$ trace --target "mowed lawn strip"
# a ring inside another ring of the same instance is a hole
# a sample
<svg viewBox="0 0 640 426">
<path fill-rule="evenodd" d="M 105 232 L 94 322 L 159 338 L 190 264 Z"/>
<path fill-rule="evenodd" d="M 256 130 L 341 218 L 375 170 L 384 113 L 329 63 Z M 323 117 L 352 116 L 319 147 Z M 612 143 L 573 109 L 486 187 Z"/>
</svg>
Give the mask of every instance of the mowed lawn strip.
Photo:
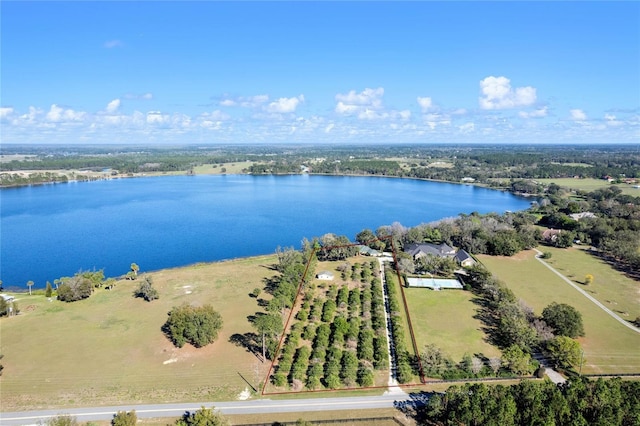
<svg viewBox="0 0 640 426">
<path fill-rule="evenodd" d="M 67 304 L 56 300 L 50 302 L 43 296 L 18 295 L 21 316 L 1 319 L 2 338 L 0 351 L 3 355 L 2 396 L 2 410 L 44 408 L 48 407 L 159 402 L 233 399 L 248 386 L 243 377 L 256 387 L 266 373 L 266 367 L 244 348 L 229 342 L 230 335 L 254 331 L 246 318 L 261 309 L 249 294 L 253 288 L 265 286 L 263 280 L 276 274 L 270 268 L 276 261 L 275 255 L 193 266 L 150 273 L 161 298 L 152 302 L 134 298 L 131 294 L 140 281 L 120 281 L 113 290 L 98 289 L 89 299 Z M 198 305 L 211 304 L 222 316 L 224 325 L 215 343 L 198 349 L 188 345 L 176 349 L 160 330 L 171 308 L 183 303 Z"/>
<path fill-rule="evenodd" d="M 582 313 L 586 336 L 578 339 L 584 351 L 585 361 L 581 372 L 587 374 L 619 374 L 640 372 L 640 334 L 626 328 L 535 259 L 535 251 L 528 250 L 511 257 L 495 257 L 483 255 L 477 256 L 492 273 L 514 291 L 515 295 L 533 308 L 538 316 L 544 308 L 553 302 L 569 304 Z"/>
<path fill-rule="evenodd" d="M 465 354 L 482 354 L 488 358 L 501 355 L 499 349 L 486 342 L 486 335 L 482 330 L 483 324 L 475 317 L 478 306 L 472 301 L 475 296 L 471 292 L 459 290 L 449 290 L 435 291 L 424 288 L 409 288 L 405 290 L 419 351 L 423 351 L 426 344 L 434 344 L 440 348 L 456 362 L 460 361 Z"/>
<path fill-rule="evenodd" d="M 581 190 L 589 192 L 596 191 L 594 190 L 615 186 L 622 190 L 623 195 L 624 194 L 635 196 L 640 196 L 640 188 L 636 188 L 632 185 L 626 184 L 617 184 L 613 185 L 606 180 L 589 178 L 582 179 L 568 178 L 552 178 L 548 179 L 536 179 L 537 182 L 547 185 L 551 183 L 554 183 L 560 186 L 576 190 Z"/>
<path fill-rule="evenodd" d="M 547 247 L 538 249 L 542 251 L 548 251 L 552 254 L 552 258 L 544 260 L 549 264 L 617 314 L 623 319 L 633 322 L 640 314 L 640 282 L 636 281 L 617 271 L 600 258 L 589 253 L 585 246 L 562 249 Z M 585 274 L 592 274 L 594 279 L 592 283 L 584 286 Z"/>
</svg>

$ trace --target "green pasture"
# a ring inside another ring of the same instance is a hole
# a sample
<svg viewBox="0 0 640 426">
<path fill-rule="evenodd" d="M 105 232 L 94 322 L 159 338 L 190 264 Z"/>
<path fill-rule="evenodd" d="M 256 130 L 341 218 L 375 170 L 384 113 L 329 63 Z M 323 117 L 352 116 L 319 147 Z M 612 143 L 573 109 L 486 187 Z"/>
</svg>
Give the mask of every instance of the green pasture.
<svg viewBox="0 0 640 426">
<path fill-rule="evenodd" d="M 255 163 L 251 161 L 244 161 L 240 162 L 219 164 L 206 164 L 194 167 L 193 170 L 195 174 L 241 174 L 243 169 L 247 169 Z M 226 171 L 222 172 L 223 167 Z"/>
<path fill-rule="evenodd" d="M 407 288 L 405 291 L 418 347 L 421 352 L 426 344 L 434 344 L 440 348 L 456 362 L 460 361 L 465 354 L 481 354 L 488 358 L 500 355 L 500 351 L 486 341 L 487 336 L 482 330 L 482 322 L 474 317 L 478 307 L 473 301 L 474 297 L 471 292 L 460 290 L 449 290 L 435 291 L 424 288 Z"/>
<path fill-rule="evenodd" d="M 270 267 L 276 260 L 274 255 L 192 266 L 149 273 L 161 297 L 152 303 L 131 296 L 137 281 L 119 281 L 113 290 L 98 289 L 89 299 L 71 303 L 47 300 L 44 296 L 20 294 L 16 298 L 22 312 L 18 316 L 0 319 L 3 373 L 0 379 L 3 411 L 26 409 L 153 402 L 218 400 L 234 399 L 251 384 L 258 389 L 268 367 L 245 349 L 230 342 L 231 334 L 253 332 L 247 317 L 260 310 L 255 299 L 248 296 L 252 289 L 265 286 L 263 280 L 276 274 Z M 183 303 L 210 304 L 221 313 L 224 324 L 216 343 L 197 349 L 189 345 L 179 349 L 174 347 L 161 331 L 170 309 Z"/>
<path fill-rule="evenodd" d="M 595 191 L 595 190 L 612 186 L 608 181 L 600 179 L 586 178 L 583 179 L 579 178 L 552 178 L 550 179 L 536 179 L 536 181 L 545 184 L 554 183 L 562 187 L 577 190 L 581 190 L 589 192 Z M 623 194 L 635 196 L 640 196 L 640 188 L 635 188 L 631 185 L 622 183 L 624 184 L 612 184 L 615 186 L 621 189 Z"/>
<path fill-rule="evenodd" d="M 553 256 L 545 261 L 582 288 L 622 318 L 632 321 L 640 316 L 640 282 L 635 280 L 616 270 L 603 260 L 589 252 L 586 247 L 576 247 L 565 249 L 561 249 L 550 247 L 546 247 L 540 251 L 549 251 Z M 593 275 L 594 279 L 588 286 L 584 284 L 587 273 Z"/>
<path fill-rule="evenodd" d="M 582 372 L 588 374 L 616 374 L 640 372 L 640 334 L 625 327 L 535 259 L 535 252 L 531 250 L 522 252 L 512 257 L 495 257 L 484 255 L 477 256 L 491 272 L 513 290 L 516 296 L 533 308 L 536 314 L 540 315 L 543 309 L 552 302 L 565 303 L 574 307 L 582 313 L 586 336 L 578 339 L 584 351 L 585 361 Z"/>
</svg>

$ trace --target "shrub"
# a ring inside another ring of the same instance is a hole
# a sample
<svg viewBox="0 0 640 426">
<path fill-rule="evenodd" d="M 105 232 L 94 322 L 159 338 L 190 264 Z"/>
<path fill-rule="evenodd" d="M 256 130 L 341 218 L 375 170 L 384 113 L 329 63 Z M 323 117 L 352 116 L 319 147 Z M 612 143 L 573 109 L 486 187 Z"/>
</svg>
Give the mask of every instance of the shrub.
<svg viewBox="0 0 640 426">
<path fill-rule="evenodd" d="M 194 307 L 187 304 L 180 305 L 182 306 L 172 308 L 168 315 L 169 317 L 163 327 L 163 330 L 176 347 L 182 347 L 187 342 L 196 347 L 201 347 L 214 342 L 223 323 L 221 315 L 213 309 L 212 305 L 205 305 L 201 307 Z"/>
<path fill-rule="evenodd" d="M 142 298 L 149 302 L 158 299 L 159 297 L 158 291 L 153 287 L 151 277 L 145 275 L 144 279 L 133 293 L 134 297 Z"/>
<path fill-rule="evenodd" d="M 130 412 L 122 411 L 118 411 L 114 416 L 111 422 L 112 426 L 135 426 L 137 422 L 137 416 L 134 409 Z"/>
</svg>

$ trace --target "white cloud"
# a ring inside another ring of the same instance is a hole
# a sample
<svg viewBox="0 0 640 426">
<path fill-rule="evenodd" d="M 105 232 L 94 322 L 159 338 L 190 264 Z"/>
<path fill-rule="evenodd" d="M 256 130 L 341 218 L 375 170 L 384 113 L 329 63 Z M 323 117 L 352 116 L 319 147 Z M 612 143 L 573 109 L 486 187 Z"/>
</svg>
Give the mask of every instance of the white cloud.
<svg viewBox="0 0 640 426">
<path fill-rule="evenodd" d="M 487 110 L 494 109 L 506 109 L 515 107 L 532 105 L 536 100 L 536 89 L 530 86 L 523 87 L 519 87 L 513 90 L 509 79 L 503 76 L 499 77 L 490 76 L 480 81 L 480 86 L 482 95 L 479 99 L 480 107 Z"/>
<path fill-rule="evenodd" d="M 108 104 L 106 108 L 106 112 L 112 114 L 116 112 L 119 108 L 121 103 L 120 99 L 115 99 L 108 103 Z"/>
<path fill-rule="evenodd" d="M 366 111 L 377 110 L 382 109 L 382 97 L 384 93 L 384 89 L 380 87 L 375 89 L 365 88 L 362 92 L 358 93 L 352 90 L 346 94 L 338 94 L 334 97 L 337 102 L 335 111 L 340 114 L 349 115 L 358 113 L 364 117 L 368 117 L 372 114 Z"/>
<path fill-rule="evenodd" d="M 5 119 L 7 118 L 14 113 L 14 109 L 10 107 L 0 107 L 0 119 Z"/>
<path fill-rule="evenodd" d="M 324 130 L 325 133 L 330 133 L 335 126 L 334 123 L 330 123 L 332 124 L 327 125 Z"/>
<path fill-rule="evenodd" d="M 127 99 L 138 100 L 150 100 L 154 97 L 152 93 L 148 92 L 147 93 L 141 94 L 128 93 L 123 96 L 123 98 Z"/>
<path fill-rule="evenodd" d="M 349 104 L 376 107 L 381 107 L 381 98 L 384 93 L 384 89 L 381 87 L 375 89 L 365 88 L 361 93 L 357 93 L 353 90 L 346 94 L 338 94 L 335 96 L 335 100 Z"/>
<path fill-rule="evenodd" d="M 149 124 L 161 124 L 165 123 L 169 121 L 169 117 L 167 114 L 163 114 L 159 111 L 148 111 L 146 117 L 146 122 Z"/>
<path fill-rule="evenodd" d="M 587 119 L 587 116 L 585 112 L 580 109 L 572 109 L 571 111 L 570 109 L 571 119 L 572 119 L 576 121 L 583 121 Z"/>
<path fill-rule="evenodd" d="M 46 120 L 52 122 L 58 122 L 79 121 L 85 118 L 86 112 L 77 112 L 71 109 L 66 109 L 55 104 L 52 104 L 50 109 L 46 116 Z"/>
<path fill-rule="evenodd" d="M 291 113 L 295 111 L 299 103 L 304 102 L 304 97 L 302 94 L 297 97 L 287 98 L 281 98 L 276 101 L 272 102 L 266 106 L 265 111 L 273 113 Z"/>
<path fill-rule="evenodd" d="M 340 114 L 351 114 L 361 109 L 361 107 L 357 105 L 350 105 L 346 104 L 341 101 L 336 105 L 335 111 Z"/>
<path fill-rule="evenodd" d="M 118 40 L 109 40 L 105 42 L 103 46 L 106 48 L 111 49 L 111 48 L 122 47 L 123 45 L 122 41 Z"/>
<path fill-rule="evenodd" d="M 199 118 L 206 120 L 221 121 L 230 120 L 231 116 L 225 113 L 220 110 L 213 110 L 215 111 L 202 113 Z"/>
<path fill-rule="evenodd" d="M 240 96 L 235 98 L 226 96 L 219 101 L 219 105 L 227 107 L 239 106 L 245 108 L 256 108 L 260 107 L 264 104 L 269 101 L 269 95 L 256 95 L 246 97 Z"/>
<path fill-rule="evenodd" d="M 617 119 L 615 115 L 609 114 L 605 114 L 604 118 L 607 125 L 610 126 L 615 127 L 624 125 L 623 121 Z"/>
<path fill-rule="evenodd" d="M 522 111 L 519 112 L 519 116 L 522 118 L 542 118 L 547 116 L 548 110 L 548 108 L 549 107 L 545 106 L 541 108 L 530 112 Z"/>
<path fill-rule="evenodd" d="M 475 124 L 471 122 L 469 122 L 462 125 L 458 126 L 458 129 L 463 133 L 469 133 L 475 130 Z"/>
<path fill-rule="evenodd" d="M 423 112 L 427 112 L 435 108 L 434 107 L 431 97 L 417 97 L 417 101 L 421 108 Z"/>
</svg>

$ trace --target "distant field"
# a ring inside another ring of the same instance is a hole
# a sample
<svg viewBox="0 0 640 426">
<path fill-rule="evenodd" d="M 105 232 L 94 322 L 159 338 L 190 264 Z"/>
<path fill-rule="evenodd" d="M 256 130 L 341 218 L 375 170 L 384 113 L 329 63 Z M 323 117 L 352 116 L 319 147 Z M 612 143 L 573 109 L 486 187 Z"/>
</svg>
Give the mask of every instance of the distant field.
<svg viewBox="0 0 640 426">
<path fill-rule="evenodd" d="M 263 364 L 243 348 L 229 342 L 231 334 L 253 331 L 246 317 L 260 310 L 255 299 L 247 295 L 254 287 L 264 287 L 263 279 L 276 274 L 269 268 L 276 260 L 274 255 L 209 264 L 203 264 L 152 273 L 153 282 L 160 294 L 160 299 L 150 303 L 131 297 L 136 281 L 120 281 L 112 291 L 100 289 L 87 300 L 67 304 L 54 300 L 49 302 L 42 296 L 17 295 L 22 315 L 0 319 L 2 334 L 0 353 L 4 355 L 2 362 L 5 368 L 0 379 L 3 411 L 51 407 L 181 401 L 224 400 L 234 399 L 248 386 L 245 379 L 257 387 L 266 373 L 267 364 Z M 188 346 L 176 349 L 160 331 L 170 309 L 185 302 L 199 304 L 211 303 L 223 316 L 224 326 L 216 343 L 199 349 Z"/>
<path fill-rule="evenodd" d="M 478 306 L 471 300 L 475 297 L 469 291 L 453 290 L 434 291 L 422 288 L 409 288 L 405 290 L 419 350 L 423 350 L 425 345 L 431 343 L 439 347 L 446 353 L 452 357 L 455 362 L 459 362 L 466 353 L 472 355 L 481 353 L 487 357 L 500 356 L 500 350 L 485 341 L 486 336 L 482 330 L 482 323 L 474 317 Z"/>
<path fill-rule="evenodd" d="M 247 161 L 242 162 L 231 163 L 217 164 L 207 164 L 199 166 L 194 167 L 194 174 L 237 174 L 242 173 L 242 170 L 250 167 L 255 162 Z"/>
<path fill-rule="evenodd" d="M 539 315 L 546 306 L 553 302 L 566 303 L 578 309 L 582 314 L 585 327 L 586 336 L 579 339 L 586 361 L 582 369 L 582 373 L 603 374 L 640 373 L 640 334 L 623 326 L 536 260 L 534 251 L 524 251 L 510 258 L 481 255 L 477 256 L 495 276 L 503 281 Z"/>
<path fill-rule="evenodd" d="M 602 179 L 594 179 L 588 178 L 584 179 L 566 178 L 554 178 L 552 179 L 536 179 L 537 182 L 547 184 L 554 183 L 560 186 L 578 190 L 591 191 L 612 186 L 612 184 Z M 615 186 L 621 189 L 624 194 L 636 196 L 640 196 L 640 188 L 635 188 L 631 185 L 625 184 L 616 184 Z"/>
</svg>

